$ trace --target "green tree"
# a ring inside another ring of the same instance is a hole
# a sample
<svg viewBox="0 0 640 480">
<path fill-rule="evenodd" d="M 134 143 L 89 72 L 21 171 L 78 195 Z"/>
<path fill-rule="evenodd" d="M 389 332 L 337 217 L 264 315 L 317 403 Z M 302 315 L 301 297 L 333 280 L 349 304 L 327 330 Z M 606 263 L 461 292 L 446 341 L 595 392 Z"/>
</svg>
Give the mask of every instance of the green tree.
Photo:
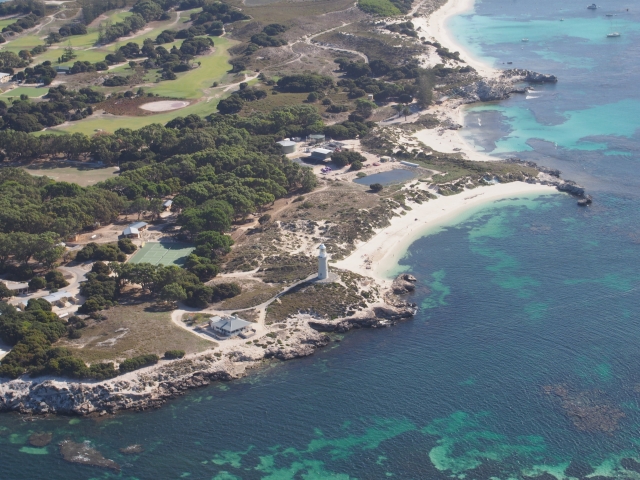
<svg viewBox="0 0 640 480">
<path fill-rule="evenodd" d="M 163 203 L 162 199 L 158 198 L 154 198 L 149 201 L 149 210 L 152 215 L 152 220 L 160 217 L 160 213 L 164 211 Z"/>
<path fill-rule="evenodd" d="M 46 269 L 51 269 L 57 261 L 61 258 L 65 251 L 65 247 L 60 245 L 40 250 L 34 253 L 33 258 L 42 264 Z"/>
<path fill-rule="evenodd" d="M 138 215 L 137 216 L 138 220 L 140 220 L 141 216 L 144 212 L 148 211 L 150 207 L 150 203 L 149 200 L 143 197 L 136 197 L 130 205 L 130 212 Z"/>
<path fill-rule="evenodd" d="M 356 106 L 355 113 L 362 116 L 362 117 L 367 118 L 372 114 L 373 110 L 377 108 L 377 105 L 373 102 L 369 100 L 360 98 L 356 100 Z"/>
<path fill-rule="evenodd" d="M 16 295 L 15 291 L 8 288 L 4 282 L 0 282 L 0 300 L 5 300 Z"/>
<path fill-rule="evenodd" d="M 162 289 L 159 296 L 162 300 L 168 303 L 175 304 L 179 302 L 184 301 L 187 297 L 187 293 L 183 286 L 177 283 L 170 283 L 172 284 L 165 285 Z"/>
</svg>

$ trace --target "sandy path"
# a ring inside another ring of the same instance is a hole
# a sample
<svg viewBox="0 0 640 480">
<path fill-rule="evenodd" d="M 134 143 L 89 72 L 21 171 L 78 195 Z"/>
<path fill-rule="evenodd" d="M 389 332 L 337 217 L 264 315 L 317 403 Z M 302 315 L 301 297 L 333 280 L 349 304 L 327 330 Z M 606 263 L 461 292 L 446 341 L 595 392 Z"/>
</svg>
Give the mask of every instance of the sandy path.
<svg viewBox="0 0 640 480">
<path fill-rule="evenodd" d="M 312 43 L 313 39 L 319 36 L 343 27 L 350 25 L 352 23 L 343 23 L 343 24 L 321 32 L 311 35 L 305 37 L 304 42 L 315 47 L 327 50 L 333 50 L 338 52 L 349 53 L 356 55 L 362 58 L 365 63 L 369 63 L 369 59 L 366 55 L 358 51 L 324 45 L 321 45 L 317 43 Z"/>
<path fill-rule="evenodd" d="M 408 247 L 417 239 L 425 235 L 431 229 L 445 224 L 469 208 L 503 198 L 527 195 L 560 194 L 554 187 L 520 182 L 512 182 L 467 190 L 459 194 L 431 200 L 420 205 L 412 204 L 412 210 L 403 215 L 391 219 L 391 225 L 378 231 L 369 241 L 360 243 L 348 257 L 336 263 L 336 267 L 349 270 L 367 276 L 371 276 L 385 286 L 389 286 L 391 281 L 386 275 L 404 255 Z"/>
</svg>

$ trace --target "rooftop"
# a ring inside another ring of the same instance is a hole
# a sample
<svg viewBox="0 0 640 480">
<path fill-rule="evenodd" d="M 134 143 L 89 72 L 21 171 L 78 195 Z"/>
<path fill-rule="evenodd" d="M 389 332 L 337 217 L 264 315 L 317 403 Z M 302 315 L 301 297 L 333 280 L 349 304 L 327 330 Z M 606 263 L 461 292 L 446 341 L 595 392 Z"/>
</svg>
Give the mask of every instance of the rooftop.
<svg viewBox="0 0 640 480">
<path fill-rule="evenodd" d="M 293 141 L 283 140 L 276 143 L 284 147 L 289 146 L 293 146 L 297 143 Z"/>
<path fill-rule="evenodd" d="M 226 331 L 231 332 L 244 328 L 252 324 L 250 322 L 246 321 L 234 316 L 226 318 L 222 318 L 218 316 L 215 316 L 210 319 L 211 323 L 211 327 Z"/>
<path fill-rule="evenodd" d="M 320 148 L 319 148 L 312 150 L 311 154 L 316 153 L 327 155 L 333 153 L 333 151 L 328 149 Z"/>
<path fill-rule="evenodd" d="M 41 298 L 45 300 L 46 300 L 50 303 L 52 303 L 60 300 L 64 298 L 68 298 L 73 296 L 72 294 L 66 291 L 62 290 L 48 295 Z"/>
<path fill-rule="evenodd" d="M 9 74 L 0 72 L 0 78 L 3 78 L 9 76 Z"/>
<path fill-rule="evenodd" d="M 136 228 L 129 226 L 130 227 L 126 227 L 123 231 L 123 235 L 128 235 L 139 234 L 139 230 Z"/>
<path fill-rule="evenodd" d="M 148 224 L 145 222 L 136 222 L 131 224 L 127 227 L 138 229 L 140 229 L 146 227 Z"/>
</svg>

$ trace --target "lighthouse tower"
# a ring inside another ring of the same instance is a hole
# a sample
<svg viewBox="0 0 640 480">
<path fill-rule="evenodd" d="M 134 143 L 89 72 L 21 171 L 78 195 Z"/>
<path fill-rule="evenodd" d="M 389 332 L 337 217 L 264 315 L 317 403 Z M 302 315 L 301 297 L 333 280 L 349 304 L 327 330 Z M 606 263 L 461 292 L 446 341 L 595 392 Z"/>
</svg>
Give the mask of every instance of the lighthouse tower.
<svg viewBox="0 0 640 480">
<path fill-rule="evenodd" d="M 318 268 L 318 274 L 317 279 L 322 280 L 327 279 L 329 275 L 328 264 L 328 257 L 326 252 L 326 248 L 324 244 L 319 245 Z"/>
</svg>

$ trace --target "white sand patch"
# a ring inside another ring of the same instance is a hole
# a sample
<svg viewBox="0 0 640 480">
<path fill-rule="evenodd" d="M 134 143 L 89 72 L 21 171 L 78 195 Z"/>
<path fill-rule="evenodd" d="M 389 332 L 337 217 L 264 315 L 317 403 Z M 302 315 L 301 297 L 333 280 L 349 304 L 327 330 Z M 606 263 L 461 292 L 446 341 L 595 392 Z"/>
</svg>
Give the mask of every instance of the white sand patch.
<svg viewBox="0 0 640 480">
<path fill-rule="evenodd" d="M 168 101 L 160 101 L 143 104 L 139 108 L 149 111 L 156 112 L 161 112 L 173 110 L 183 108 L 189 105 L 191 103 L 187 101 L 176 101 L 170 100 Z"/>
<path fill-rule="evenodd" d="M 381 284 L 388 287 L 392 281 L 388 276 L 413 242 L 435 228 L 446 224 L 469 208 L 507 197 L 539 195 L 559 193 L 554 187 L 520 182 L 480 187 L 450 196 L 442 196 L 419 205 L 411 204 L 412 210 L 403 215 L 391 218 L 391 225 L 380 230 L 368 241 L 359 243 L 354 251 L 346 258 L 331 265 L 374 278 Z"/>
<path fill-rule="evenodd" d="M 467 159 L 479 161 L 491 161 L 499 160 L 499 157 L 494 157 L 487 153 L 475 149 L 475 147 L 466 141 L 461 134 L 460 130 L 452 130 L 441 127 L 431 129 L 424 129 L 417 132 L 412 136 L 422 143 L 436 151 L 444 153 L 462 153 Z M 448 122 L 462 124 L 464 123 L 464 106 L 460 105 L 456 106 L 455 101 L 430 109 L 429 113 L 435 115 L 442 122 Z"/>
</svg>

